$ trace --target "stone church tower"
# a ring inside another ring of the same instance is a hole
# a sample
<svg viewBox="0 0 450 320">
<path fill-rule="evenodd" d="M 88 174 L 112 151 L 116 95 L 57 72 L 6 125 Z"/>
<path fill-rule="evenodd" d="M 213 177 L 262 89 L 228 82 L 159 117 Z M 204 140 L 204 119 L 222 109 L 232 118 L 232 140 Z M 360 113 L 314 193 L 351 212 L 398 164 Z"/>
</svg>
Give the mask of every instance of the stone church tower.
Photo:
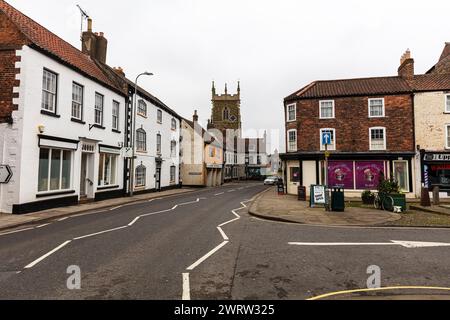
<svg viewBox="0 0 450 320">
<path fill-rule="evenodd" d="M 241 131 L 242 127 L 240 108 L 241 103 L 240 94 L 240 82 L 238 82 L 237 94 L 229 94 L 228 91 L 227 85 L 225 85 L 225 93 L 221 95 L 216 93 L 215 83 L 213 81 L 212 90 L 212 113 L 210 122 L 208 125 L 208 129 L 214 128 L 222 131 L 226 131 L 228 129 L 238 130 Z"/>
</svg>

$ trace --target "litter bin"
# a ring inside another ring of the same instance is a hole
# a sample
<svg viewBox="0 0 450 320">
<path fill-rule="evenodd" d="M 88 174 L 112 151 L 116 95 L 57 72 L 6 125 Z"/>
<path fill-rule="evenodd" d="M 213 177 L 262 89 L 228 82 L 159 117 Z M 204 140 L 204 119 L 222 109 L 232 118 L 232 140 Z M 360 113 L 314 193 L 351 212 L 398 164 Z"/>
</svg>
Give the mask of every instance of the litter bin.
<svg viewBox="0 0 450 320">
<path fill-rule="evenodd" d="M 331 198 L 331 211 L 341 212 L 345 211 L 345 199 L 344 190 L 341 188 L 334 187 L 333 189 L 332 187 Z"/>
<path fill-rule="evenodd" d="M 298 186 L 298 201 L 306 201 L 306 187 L 302 186 Z"/>
</svg>

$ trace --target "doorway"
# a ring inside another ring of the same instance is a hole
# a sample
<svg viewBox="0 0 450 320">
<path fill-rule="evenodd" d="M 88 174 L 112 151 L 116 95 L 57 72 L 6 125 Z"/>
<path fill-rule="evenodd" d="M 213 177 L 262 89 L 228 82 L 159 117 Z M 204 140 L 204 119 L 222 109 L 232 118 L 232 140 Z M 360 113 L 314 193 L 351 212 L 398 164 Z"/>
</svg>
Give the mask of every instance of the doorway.
<svg viewBox="0 0 450 320">
<path fill-rule="evenodd" d="M 88 165 L 87 163 L 88 157 L 86 153 L 82 153 L 81 164 L 81 168 L 80 187 L 80 197 L 82 198 L 86 198 L 87 196 L 87 175 Z"/>
<path fill-rule="evenodd" d="M 155 187 L 156 191 L 161 191 L 161 163 L 157 163 L 156 165 L 155 182 Z"/>
</svg>

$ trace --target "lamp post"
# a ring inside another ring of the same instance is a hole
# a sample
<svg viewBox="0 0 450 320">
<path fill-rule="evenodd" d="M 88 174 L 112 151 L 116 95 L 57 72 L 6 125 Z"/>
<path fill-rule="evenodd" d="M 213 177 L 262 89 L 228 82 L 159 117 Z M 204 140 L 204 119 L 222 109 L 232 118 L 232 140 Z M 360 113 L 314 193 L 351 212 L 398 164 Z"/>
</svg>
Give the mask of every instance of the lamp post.
<svg viewBox="0 0 450 320">
<path fill-rule="evenodd" d="M 136 119 L 136 110 L 138 86 L 137 87 L 138 79 L 142 76 L 153 76 L 153 73 L 148 72 L 144 72 L 144 73 L 139 74 L 136 78 L 134 85 L 135 92 L 134 93 L 134 99 L 133 104 L 132 115 L 131 136 L 130 134 L 132 151 L 130 174 L 129 184 L 130 196 L 131 198 L 134 194 L 134 187 L 135 165 L 135 145 L 136 139 L 135 135 Z"/>
</svg>

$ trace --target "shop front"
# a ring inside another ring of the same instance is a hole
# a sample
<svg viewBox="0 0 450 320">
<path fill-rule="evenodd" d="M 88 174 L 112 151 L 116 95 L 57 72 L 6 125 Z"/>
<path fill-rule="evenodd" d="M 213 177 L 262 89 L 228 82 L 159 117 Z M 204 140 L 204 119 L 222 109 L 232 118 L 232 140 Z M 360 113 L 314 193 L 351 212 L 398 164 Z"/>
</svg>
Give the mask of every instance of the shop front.
<svg viewBox="0 0 450 320">
<path fill-rule="evenodd" d="M 286 182 L 288 193 L 292 194 L 296 194 L 298 185 L 308 187 L 313 184 L 324 185 L 328 178 L 328 186 L 342 188 L 346 191 L 346 195 L 357 197 L 365 190 L 376 191 L 382 178 L 393 178 L 399 183 L 401 191 L 409 194 L 413 192 L 413 162 L 414 157 L 413 153 L 405 154 L 376 154 L 369 153 L 365 154 L 332 154 L 327 166 L 325 161 L 323 155 L 302 154 L 292 155 L 294 154 L 283 155 Z M 450 177 L 450 160 L 449 162 L 448 172 Z M 449 181 L 449 191 L 450 189 L 450 179 Z"/>
<path fill-rule="evenodd" d="M 422 152 L 422 170 L 423 182 L 425 186 L 431 190 L 435 187 L 439 187 L 441 191 L 450 192 L 450 153 L 438 152 Z"/>
</svg>

